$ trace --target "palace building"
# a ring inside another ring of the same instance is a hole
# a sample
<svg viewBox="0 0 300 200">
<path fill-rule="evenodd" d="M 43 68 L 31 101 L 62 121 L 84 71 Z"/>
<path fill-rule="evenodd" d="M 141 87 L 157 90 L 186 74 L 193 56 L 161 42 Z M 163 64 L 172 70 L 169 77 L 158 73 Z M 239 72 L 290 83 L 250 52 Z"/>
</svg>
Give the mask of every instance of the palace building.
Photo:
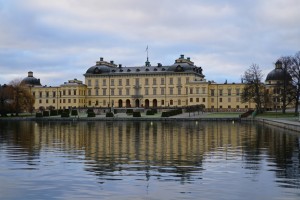
<svg viewBox="0 0 300 200">
<path fill-rule="evenodd" d="M 227 83 L 219 84 L 212 81 L 207 81 L 204 76 L 202 67 L 197 67 L 188 56 L 181 55 L 172 65 L 163 65 L 160 63 L 152 66 L 148 59 L 143 66 L 131 67 L 125 67 L 115 64 L 114 61 L 106 61 L 102 58 L 93 66 L 89 67 L 84 75 L 85 79 L 85 83 L 76 79 L 70 80 L 59 86 L 42 86 L 39 79 L 33 78 L 33 72 L 29 72 L 27 77 L 22 80 L 30 89 L 35 98 L 34 109 L 44 108 L 53 108 L 60 109 L 74 107 L 97 107 L 132 108 L 141 107 L 146 108 L 169 107 L 184 107 L 194 105 L 203 105 L 206 109 L 224 111 L 246 110 L 255 107 L 254 103 L 250 102 L 246 103 L 241 103 L 241 95 L 244 85 L 243 83 Z"/>
</svg>

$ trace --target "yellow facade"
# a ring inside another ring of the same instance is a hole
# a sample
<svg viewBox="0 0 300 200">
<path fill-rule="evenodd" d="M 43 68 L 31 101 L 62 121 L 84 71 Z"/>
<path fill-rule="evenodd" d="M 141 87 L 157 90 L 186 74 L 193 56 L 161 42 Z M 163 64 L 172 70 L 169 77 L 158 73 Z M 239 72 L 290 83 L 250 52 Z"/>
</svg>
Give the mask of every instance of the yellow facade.
<svg viewBox="0 0 300 200">
<path fill-rule="evenodd" d="M 206 81 L 205 77 L 202 73 L 202 68 L 195 66 L 191 60 L 183 55 L 176 59 L 174 64 L 169 66 L 164 66 L 160 63 L 155 66 L 151 66 L 148 59 L 144 66 L 138 67 L 124 67 L 116 65 L 113 61 L 107 62 L 100 58 L 96 65 L 89 68 L 84 75 L 85 77 L 85 84 L 78 80 L 71 80 L 57 87 L 36 86 L 30 87 L 31 91 L 35 97 L 35 109 L 52 107 L 59 109 L 73 107 L 112 107 L 119 108 L 132 107 L 130 108 L 141 107 L 147 108 L 156 107 L 184 107 L 194 105 L 203 105 L 208 109 L 215 111 L 237 111 L 252 108 L 254 108 L 254 104 L 246 103 L 241 103 L 241 95 L 244 85 L 243 83 L 219 84 L 210 81 Z"/>
</svg>

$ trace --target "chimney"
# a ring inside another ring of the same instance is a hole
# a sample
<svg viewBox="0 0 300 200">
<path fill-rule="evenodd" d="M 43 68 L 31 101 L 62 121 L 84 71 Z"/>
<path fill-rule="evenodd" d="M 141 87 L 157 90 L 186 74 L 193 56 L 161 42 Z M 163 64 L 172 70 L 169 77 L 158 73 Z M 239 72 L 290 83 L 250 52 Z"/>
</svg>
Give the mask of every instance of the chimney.
<svg viewBox="0 0 300 200">
<path fill-rule="evenodd" d="M 180 57 L 180 59 L 184 59 L 184 55 L 182 54 Z"/>
<path fill-rule="evenodd" d="M 28 72 L 28 77 L 33 77 L 33 72 L 31 71 Z"/>
<path fill-rule="evenodd" d="M 114 64 L 114 61 L 110 61 L 110 64 Z"/>
<path fill-rule="evenodd" d="M 119 68 L 122 68 L 122 64 L 119 64 Z"/>
<path fill-rule="evenodd" d="M 103 57 L 100 57 L 100 61 L 103 61 Z"/>
<path fill-rule="evenodd" d="M 190 61 L 190 57 L 187 57 L 187 60 Z"/>
</svg>

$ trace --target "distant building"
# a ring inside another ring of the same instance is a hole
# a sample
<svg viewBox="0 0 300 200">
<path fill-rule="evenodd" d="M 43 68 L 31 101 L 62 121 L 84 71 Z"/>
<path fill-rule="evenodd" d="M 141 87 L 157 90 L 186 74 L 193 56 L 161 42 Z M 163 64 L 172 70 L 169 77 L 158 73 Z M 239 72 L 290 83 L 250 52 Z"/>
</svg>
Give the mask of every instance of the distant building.
<svg viewBox="0 0 300 200">
<path fill-rule="evenodd" d="M 189 57 L 185 58 L 183 54 L 171 65 L 163 65 L 159 63 L 156 65 L 151 65 L 148 59 L 143 66 L 131 67 L 124 67 L 121 65 L 117 65 L 112 61 L 108 62 L 101 58 L 95 65 L 88 68 L 84 75 L 85 79 L 85 84 L 76 79 L 70 80 L 59 86 L 54 87 L 50 86 L 42 86 L 39 79 L 35 79 L 32 72 L 22 81 L 30 86 L 31 91 L 35 98 L 35 109 L 53 107 L 58 109 L 62 108 L 77 107 L 113 107 L 117 108 L 140 107 L 148 108 L 165 107 L 184 107 L 194 105 L 204 105 L 205 108 L 216 111 L 229 111 L 253 109 L 255 106 L 252 102 L 241 103 L 241 94 L 245 85 L 242 83 L 227 83 L 219 84 L 212 81 L 207 81 L 204 76 L 202 67 L 198 67 L 193 63 Z"/>
</svg>

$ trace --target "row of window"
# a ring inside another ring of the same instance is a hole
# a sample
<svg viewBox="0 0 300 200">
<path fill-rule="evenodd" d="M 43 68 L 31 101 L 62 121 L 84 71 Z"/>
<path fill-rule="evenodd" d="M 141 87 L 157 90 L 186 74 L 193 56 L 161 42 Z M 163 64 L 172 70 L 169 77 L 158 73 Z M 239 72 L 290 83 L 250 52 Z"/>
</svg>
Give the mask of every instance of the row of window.
<svg viewBox="0 0 300 200">
<path fill-rule="evenodd" d="M 219 96 L 223 96 L 224 94 L 223 89 L 219 89 L 217 96 L 218 95 Z M 230 88 L 228 89 L 227 90 L 227 95 L 230 96 L 232 95 L 232 89 Z M 235 90 L 235 94 L 238 95 L 240 95 L 240 88 L 236 88 Z M 215 96 L 215 89 L 211 89 L 210 92 L 211 96 Z"/>
<path fill-rule="evenodd" d="M 73 102 L 72 101 L 71 99 L 60 99 L 59 102 L 60 103 L 77 103 L 77 99 L 73 99 Z M 78 102 L 81 103 L 86 103 L 86 100 L 84 99 L 79 99 Z M 45 98 L 45 103 L 47 104 L 51 102 L 50 100 L 46 99 Z M 54 104 L 56 103 L 56 99 L 52 99 L 52 103 Z M 39 103 L 42 104 L 43 102 L 43 100 L 41 99 L 39 99 Z"/>
<path fill-rule="evenodd" d="M 123 79 L 110 79 L 110 86 L 115 86 L 115 80 L 118 80 L 118 86 L 123 86 Z M 159 78 L 152 78 L 152 84 L 150 85 L 157 85 L 158 80 Z M 174 83 L 174 79 L 176 79 L 172 77 L 172 78 L 167 79 L 169 80 L 168 83 L 169 85 L 173 85 Z M 164 77 L 160 78 L 160 82 L 161 85 L 165 85 L 166 84 L 165 79 L 166 78 L 162 78 Z M 145 78 L 144 81 L 145 85 L 149 85 L 150 83 L 150 78 Z M 135 85 L 139 85 L 140 83 L 140 79 L 136 77 L 134 81 Z M 102 86 L 107 86 L 107 79 L 102 79 Z M 130 79 L 125 79 L 125 84 L 126 86 L 130 86 Z M 92 86 L 92 81 L 93 80 L 89 79 L 86 81 L 88 82 L 87 84 L 88 86 Z M 177 80 L 177 84 L 180 85 L 181 85 L 181 77 L 178 77 Z M 99 81 L 97 78 L 95 81 L 95 86 L 99 87 Z M 190 82 L 189 81 L 189 77 L 186 77 L 186 83 Z"/>
<path fill-rule="evenodd" d="M 65 90 L 59 91 L 59 95 L 61 98 L 62 94 L 64 96 L 68 95 L 70 96 L 75 95 L 76 97 L 77 93 L 77 89 L 67 89 L 69 90 Z M 56 91 L 51 91 L 53 92 L 46 91 L 44 92 L 40 91 L 38 95 L 39 95 L 39 98 L 43 98 L 44 93 L 46 98 L 50 97 L 50 94 L 52 94 L 52 97 L 55 98 L 57 93 Z M 85 91 L 83 90 L 79 90 L 79 95 L 83 96 L 85 95 Z M 36 92 L 34 92 L 32 93 L 35 98 L 36 96 Z"/>
</svg>

